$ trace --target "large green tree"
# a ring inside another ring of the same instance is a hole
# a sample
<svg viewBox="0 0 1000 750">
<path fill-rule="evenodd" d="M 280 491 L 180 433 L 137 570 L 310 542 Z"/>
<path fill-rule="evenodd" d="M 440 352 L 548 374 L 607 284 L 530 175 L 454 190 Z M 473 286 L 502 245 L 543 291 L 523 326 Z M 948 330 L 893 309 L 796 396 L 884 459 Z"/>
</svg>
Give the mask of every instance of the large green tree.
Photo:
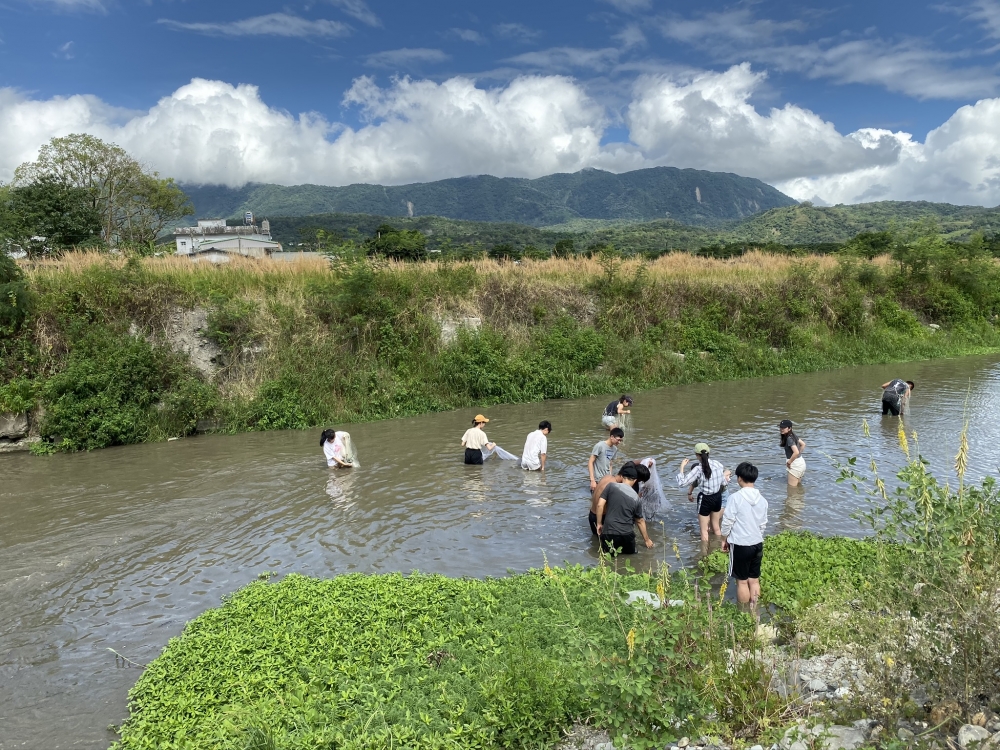
<svg viewBox="0 0 1000 750">
<path fill-rule="evenodd" d="M 101 227 L 100 215 L 92 206 L 87 190 L 71 187 L 47 175 L 36 181 L 17 188 L 8 188 L 0 193 L 0 241 L 23 249 L 31 258 L 64 248 L 92 244 L 100 241 Z"/>
<path fill-rule="evenodd" d="M 374 237 L 367 241 L 366 250 L 369 255 L 382 255 L 389 258 L 400 260 L 424 260 L 427 256 L 427 238 L 422 232 L 415 230 L 399 230 L 389 224 L 383 224 L 377 229 Z"/>
<path fill-rule="evenodd" d="M 16 189 L 50 181 L 86 191 L 90 206 L 100 217 L 102 236 L 111 245 L 144 245 L 152 242 L 168 223 L 194 212 L 189 200 L 173 181 L 145 168 L 122 148 L 86 134 L 74 134 L 60 138 L 54 138 L 41 148 L 37 160 L 23 164 L 16 169 L 12 186 Z"/>
</svg>

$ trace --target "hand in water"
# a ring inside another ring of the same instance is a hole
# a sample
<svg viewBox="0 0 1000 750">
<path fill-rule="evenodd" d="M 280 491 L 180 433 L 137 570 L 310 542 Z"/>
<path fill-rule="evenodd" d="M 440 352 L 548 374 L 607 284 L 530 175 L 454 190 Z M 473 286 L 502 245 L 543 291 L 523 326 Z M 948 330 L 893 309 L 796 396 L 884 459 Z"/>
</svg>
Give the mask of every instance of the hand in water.
<svg viewBox="0 0 1000 750">
<path fill-rule="evenodd" d="M 645 545 L 647 549 L 649 549 L 653 548 L 654 544 L 652 540 L 650 539 L 646 539 L 645 541 Z"/>
<path fill-rule="evenodd" d="M 600 536 L 602 533 L 603 528 L 603 524 L 597 524 L 596 527 L 598 536 Z"/>
</svg>

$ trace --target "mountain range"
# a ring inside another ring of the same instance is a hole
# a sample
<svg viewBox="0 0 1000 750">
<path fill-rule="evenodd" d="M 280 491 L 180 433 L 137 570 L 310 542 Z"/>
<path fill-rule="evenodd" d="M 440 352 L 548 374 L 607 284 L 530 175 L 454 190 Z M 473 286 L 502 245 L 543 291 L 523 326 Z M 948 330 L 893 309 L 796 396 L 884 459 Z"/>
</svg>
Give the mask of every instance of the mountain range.
<svg viewBox="0 0 1000 750">
<path fill-rule="evenodd" d="M 560 225 L 584 219 L 638 222 L 667 219 L 691 226 L 718 227 L 775 208 L 797 205 L 795 200 L 759 180 L 726 173 L 668 167 L 658 167 L 617 174 L 595 169 L 549 175 L 538 179 L 504 178 L 482 175 L 397 186 L 357 184 L 343 187 L 311 185 L 285 186 L 270 184 L 249 184 L 239 189 L 216 185 L 182 185 L 194 205 L 196 218 L 225 218 L 241 216 L 247 210 L 261 217 L 293 217 L 339 213 L 403 217 L 435 216 L 469 221 L 514 223 L 537 227 Z"/>
</svg>

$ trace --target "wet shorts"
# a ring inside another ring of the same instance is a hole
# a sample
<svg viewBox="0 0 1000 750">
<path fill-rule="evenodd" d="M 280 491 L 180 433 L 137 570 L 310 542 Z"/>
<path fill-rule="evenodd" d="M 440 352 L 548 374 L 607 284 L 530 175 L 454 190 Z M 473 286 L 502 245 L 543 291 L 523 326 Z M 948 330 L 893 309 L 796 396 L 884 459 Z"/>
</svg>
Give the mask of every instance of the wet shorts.
<svg viewBox="0 0 1000 750">
<path fill-rule="evenodd" d="M 729 574 L 738 580 L 759 579 L 760 575 L 763 552 L 763 542 L 755 545 L 747 546 L 730 544 L 730 567 Z"/>
<path fill-rule="evenodd" d="M 703 493 L 698 493 L 699 505 L 699 510 L 698 512 L 700 516 L 709 516 L 713 513 L 721 512 L 722 506 L 723 491 L 721 489 L 716 493 L 711 495 L 707 495 Z"/>
<path fill-rule="evenodd" d="M 882 414 L 883 416 L 891 414 L 893 416 L 900 416 L 900 401 L 893 401 L 882 399 Z"/>
<path fill-rule="evenodd" d="M 484 463 L 482 451 L 478 449 L 466 448 L 465 453 L 464 464 L 481 465 Z"/>
<path fill-rule="evenodd" d="M 603 551 L 613 555 L 618 554 L 636 554 L 636 538 L 634 533 L 626 535 L 604 534 L 600 535 L 600 540 Z"/>
<path fill-rule="evenodd" d="M 593 535 L 596 536 L 598 535 L 596 526 L 597 518 L 596 513 L 592 512 L 588 512 L 588 518 L 591 530 Z"/>
<path fill-rule="evenodd" d="M 798 479 L 802 479 L 806 469 L 806 463 L 800 455 L 788 466 L 786 468 L 787 473 Z"/>
<path fill-rule="evenodd" d="M 616 426 L 618 421 L 618 416 L 604 415 L 602 418 L 602 425 L 606 428 L 612 428 Z"/>
</svg>

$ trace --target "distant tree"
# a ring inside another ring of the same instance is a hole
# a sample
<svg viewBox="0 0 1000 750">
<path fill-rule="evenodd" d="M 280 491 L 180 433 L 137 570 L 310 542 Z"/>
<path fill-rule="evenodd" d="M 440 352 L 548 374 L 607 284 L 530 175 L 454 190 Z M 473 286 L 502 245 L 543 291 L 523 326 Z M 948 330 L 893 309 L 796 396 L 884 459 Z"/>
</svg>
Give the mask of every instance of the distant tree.
<svg viewBox="0 0 1000 750">
<path fill-rule="evenodd" d="M 522 256 L 522 252 L 509 243 L 496 244 L 489 250 L 488 255 L 491 259 L 498 260 L 519 260 Z"/>
<path fill-rule="evenodd" d="M 567 258 L 572 256 L 575 252 L 574 239 L 566 238 L 568 239 L 561 239 L 556 242 L 553 252 L 554 257 L 561 258 Z"/>
<path fill-rule="evenodd" d="M 12 185 L 16 188 L 26 187 L 47 180 L 86 191 L 90 207 L 100 216 L 101 230 L 105 241 L 110 245 L 151 243 L 168 223 L 195 212 L 185 195 L 171 179 L 162 179 L 157 173 L 147 170 L 122 148 L 86 134 L 74 134 L 60 138 L 54 138 L 41 148 L 37 160 L 20 165 L 15 172 Z"/>
<path fill-rule="evenodd" d="M 415 230 L 399 230 L 389 224 L 383 224 L 378 227 L 374 236 L 365 244 L 368 255 L 379 255 L 398 260 L 424 260 L 427 256 L 427 238 L 422 232 Z"/>
<path fill-rule="evenodd" d="M 524 247 L 523 254 L 522 254 L 524 258 L 535 260 L 543 260 L 547 259 L 551 256 L 548 251 L 530 244 Z"/>
<path fill-rule="evenodd" d="M 845 253 L 857 255 L 871 259 L 880 255 L 887 254 L 891 252 L 895 239 L 894 233 L 890 231 L 883 231 L 879 232 L 860 232 L 844 246 Z"/>
<path fill-rule="evenodd" d="M 19 187 L 5 189 L 0 196 L 0 234 L 7 243 L 19 247 L 33 258 L 53 251 L 75 246 L 92 245 L 100 241 L 101 223 L 99 213 L 92 207 L 86 190 L 69 186 L 50 176 L 44 176 L 35 182 Z"/>
</svg>

